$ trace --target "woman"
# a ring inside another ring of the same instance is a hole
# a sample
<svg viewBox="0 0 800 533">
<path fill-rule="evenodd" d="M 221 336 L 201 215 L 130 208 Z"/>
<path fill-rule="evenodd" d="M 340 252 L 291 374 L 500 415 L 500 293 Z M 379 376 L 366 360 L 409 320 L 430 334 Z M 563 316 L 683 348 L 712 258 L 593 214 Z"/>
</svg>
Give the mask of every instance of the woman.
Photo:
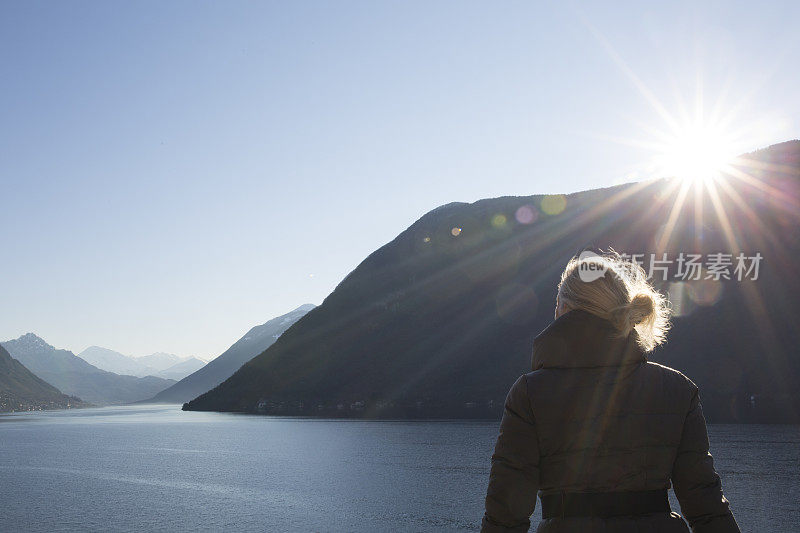
<svg viewBox="0 0 800 533">
<path fill-rule="evenodd" d="M 539 490 L 543 518 L 536 532 L 689 532 L 684 520 L 670 509 L 666 493 L 671 481 L 682 511 L 695 533 L 740 532 L 722 491 L 720 479 L 714 469 L 697 386 L 679 371 L 647 361 L 645 354 L 664 341 L 669 325 L 669 311 L 665 299 L 649 284 L 641 267 L 612 254 L 572 259 L 564 270 L 558 289 L 554 322 L 534 339 L 532 372 L 518 377 L 508 394 L 492 461 L 482 532 L 527 532 Z"/>
</svg>

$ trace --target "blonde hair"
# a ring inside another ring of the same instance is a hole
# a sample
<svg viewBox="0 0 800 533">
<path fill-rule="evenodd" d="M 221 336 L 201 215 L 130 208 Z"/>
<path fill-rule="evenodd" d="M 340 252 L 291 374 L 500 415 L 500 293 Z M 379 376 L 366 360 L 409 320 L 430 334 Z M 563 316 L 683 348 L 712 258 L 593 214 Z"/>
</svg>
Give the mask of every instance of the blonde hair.
<svg viewBox="0 0 800 533">
<path fill-rule="evenodd" d="M 642 267 L 637 263 L 623 259 L 617 252 L 611 250 L 599 255 L 585 253 L 571 259 L 562 274 L 558 289 L 559 300 L 571 309 L 581 309 L 610 321 L 622 336 L 627 337 L 633 330 L 637 335 L 637 343 L 647 353 L 665 341 L 670 325 L 671 310 L 665 297 L 650 284 Z"/>
</svg>

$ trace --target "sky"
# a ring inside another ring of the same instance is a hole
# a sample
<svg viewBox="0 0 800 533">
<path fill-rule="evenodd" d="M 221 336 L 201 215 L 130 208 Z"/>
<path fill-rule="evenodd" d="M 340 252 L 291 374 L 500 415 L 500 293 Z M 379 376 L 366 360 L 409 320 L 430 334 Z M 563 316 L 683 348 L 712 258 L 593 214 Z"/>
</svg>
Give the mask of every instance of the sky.
<svg viewBox="0 0 800 533">
<path fill-rule="evenodd" d="M 137 356 L 160 351 L 209 359 L 219 355 L 250 328 L 307 303 L 319 304 L 368 254 L 385 244 L 429 210 L 446 203 L 509 195 L 565 193 L 656 177 L 661 139 L 677 135 L 675 124 L 715 123 L 728 149 L 742 153 L 800 136 L 800 34 L 796 30 L 800 7 L 797 2 L 502 2 L 397 2 L 5 1 L 0 7 L 0 341 L 33 331 L 54 346 L 78 352 L 93 344 Z"/>
</svg>

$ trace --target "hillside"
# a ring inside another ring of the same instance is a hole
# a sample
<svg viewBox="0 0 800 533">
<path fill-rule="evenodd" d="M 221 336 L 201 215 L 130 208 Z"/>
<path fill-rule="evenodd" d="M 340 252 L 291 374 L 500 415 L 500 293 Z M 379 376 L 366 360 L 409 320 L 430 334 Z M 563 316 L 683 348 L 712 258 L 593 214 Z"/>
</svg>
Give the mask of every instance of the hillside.
<svg viewBox="0 0 800 533">
<path fill-rule="evenodd" d="M 228 378 L 245 363 L 271 346 L 283 333 L 315 306 L 311 304 L 305 304 L 292 311 L 260 325 L 254 327 L 222 354 L 192 374 L 146 401 L 146 403 L 183 403 L 215 387 Z"/>
<path fill-rule="evenodd" d="M 4 348 L 0 345 L 0 412 L 71 408 L 85 406 L 86 404 L 78 398 L 63 394 L 57 389 L 32 373 L 21 363 L 12 357 Z"/>
<path fill-rule="evenodd" d="M 141 378 L 132 376 L 120 375 L 102 370 L 90 364 L 67 350 L 56 349 L 34 334 L 28 333 L 14 340 L 3 342 L 2 346 L 16 359 L 37 376 L 67 394 L 77 396 L 93 404 L 115 404 L 132 402 L 146 398 L 170 386 L 174 381 L 150 376 Z"/>
<path fill-rule="evenodd" d="M 800 422 L 800 361 L 797 350 L 800 339 L 800 281 L 796 266 L 800 251 L 800 141 L 791 141 L 743 156 L 725 178 L 705 185 L 663 179 L 565 195 L 506 197 L 446 205 L 430 211 L 392 241 L 367 257 L 325 300 L 268 348 L 219 386 L 186 404 L 184 409 L 337 416 L 462 417 L 498 417 L 507 390 L 518 375 L 529 371 L 533 337 L 551 322 L 558 276 L 569 258 L 587 247 L 612 248 L 645 261 L 666 257 L 672 261 L 665 270 L 654 269 L 656 283 L 669 294 L 678 314 L 667 345 L 650 357 L 686 373 L 700 386 L 707 417 L 713 421 Z M 713 259 L 717 253 L 732 253 L 726 279 Z M 687 271 L 688 254 L 700 255 L 700 268 L 695 274 Z M 734 269 L 738 252 L 756 272 Z"/>
</svg>

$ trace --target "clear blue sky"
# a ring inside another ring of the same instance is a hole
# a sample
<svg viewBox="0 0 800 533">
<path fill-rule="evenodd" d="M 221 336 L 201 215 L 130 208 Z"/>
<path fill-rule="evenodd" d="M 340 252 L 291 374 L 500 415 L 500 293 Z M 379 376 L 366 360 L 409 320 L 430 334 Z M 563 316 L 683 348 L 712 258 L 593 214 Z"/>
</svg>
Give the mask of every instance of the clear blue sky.
<svg viewBox="0 0 800 533">
<path fill-rule="evenodd" d="M 437 205 L 497 196 L 571 192 L 650 176 L 652 150 L 618 140 L 648 138 L 667 127 L 657 105 L 673 116 L 694 111 L 699 86 L 707 109 L 718 107 L 737 134 L 742 152 L 800 136 L 800 48 L 798 3 L 659 2 L 601 3 L 519 2 L 149 2 L 5 1 L 0 4 L 0 241 L 0 341 L 33 331 L 52 344 L 78 352 L 93 343 L 133 355 L 162 351 L 208 358 L 218 355 L 252 326 L 307 302 L 318 303 L 365 257 Z"/>
</svg>

